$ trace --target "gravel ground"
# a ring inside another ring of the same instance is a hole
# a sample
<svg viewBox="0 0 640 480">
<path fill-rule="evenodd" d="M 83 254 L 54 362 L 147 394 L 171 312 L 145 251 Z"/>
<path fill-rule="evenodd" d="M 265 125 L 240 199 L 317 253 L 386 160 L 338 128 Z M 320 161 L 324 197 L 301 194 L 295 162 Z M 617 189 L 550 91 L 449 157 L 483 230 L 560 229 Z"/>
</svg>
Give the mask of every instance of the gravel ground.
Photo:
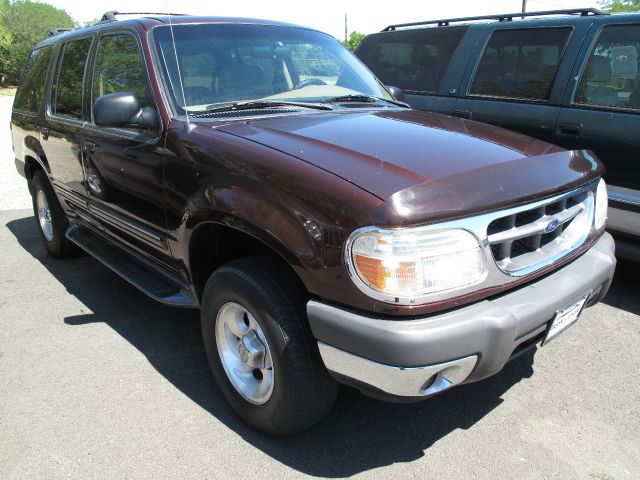
<svg viewBox="0 0 640 480">
<path fill-rule="evenodd" d="M 640 369 L 640 302 L 635 264 L 620 263 L 611 292 L 604 302 L 585 311 L 578 323 L 543 349 L 512 361 L 500 374 L 482 382 L 457 388 L 425 402 L 411 405 L 385 404 L 345 388 L 331 414 L 312 430 L 290 440 L 269 439 L 247 428 L 229 411 L 208 370 L 200 337 L 198 313 L 156 304 L 87 255 L 61 262 L 45 255 L 30 209 L 14 209 L 29 205 L 24 182 L 16 173 L 3 136 L 0 184 L 0 244 L 0 462 L 0 479 L 205 478 L 288 478 L 323 477 L 451 479 L 570 479 L 603 480 L 640 478 Z"/>
</svg>

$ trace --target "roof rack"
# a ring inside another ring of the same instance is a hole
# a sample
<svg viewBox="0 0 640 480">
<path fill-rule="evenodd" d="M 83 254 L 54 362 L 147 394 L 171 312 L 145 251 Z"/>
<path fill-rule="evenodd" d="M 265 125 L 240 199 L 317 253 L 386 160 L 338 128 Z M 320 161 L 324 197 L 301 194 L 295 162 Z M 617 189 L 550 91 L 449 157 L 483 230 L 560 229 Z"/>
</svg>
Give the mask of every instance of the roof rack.
<svg viewBox="0 0 640 480">
<path fill-rule="evenodd" d="M 595 15 L 608 15 L 608 13 L 592 8 L 587 8 L 583 9 L 549 10 L 548 11 L 528 12 L 524 12 L 505 14 L 446 19 L 408 23 L 389 25 L 381 31 L 392 31 L 397 28 L 436 24 L 439 26 L 449 26 L 450 23 L 465 22 L 483 20 L 496 20 L 500 22 L 511 21 L 515 18 L 533 17 L 537 16 L 566 15 L 578 15 L 582 16 Z"/>
<path fill-rule="evenodd" d="M 174 16 L 185 16 L 189 14 L 176 13 L 164 12 L 120 12 L 113 10 L 114 11 L 109 11 L 103 14 L 99 22 L 111 22 L 116 21 L 116 16 L 121 15 L 161 15 L 165 16 L 169 15 Z"/>
<path fill-rule="evenodd" d="M 49 30 L 48 35 L 49 37 L 53 37 L 67 32 L 73 30 L 72 28 L 53 28 Z"/>
</svg>

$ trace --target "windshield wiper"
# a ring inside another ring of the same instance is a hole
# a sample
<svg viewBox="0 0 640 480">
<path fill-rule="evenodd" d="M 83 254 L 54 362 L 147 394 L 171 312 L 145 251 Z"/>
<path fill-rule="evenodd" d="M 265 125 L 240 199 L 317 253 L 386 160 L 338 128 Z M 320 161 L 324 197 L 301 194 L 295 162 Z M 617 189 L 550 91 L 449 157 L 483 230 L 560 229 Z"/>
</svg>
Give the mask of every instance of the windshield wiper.
<svg viewBox="0 0 640 480">
<path fill-rule="evenodd" d="M 352 102 L 371 103 L 375 103 L 379 101 L 390 103 L 394 105 L 399 106 L 406 108 L 410 108 L 410 106 L 406 103 L 394 100 L 390 100 L 380 97 L 373 96 L 369 95 L 359 94 L 355 95 L 351 94 L 330 98 L 325 100 L 321 103 L 341 103 Z"/>
<path fill-rule="evenodd" d="M 321 110 L 333 110 L 331 106 L 314 103 L 300 102 L 273 100 L 251 100 L 253 101 L 237 102 L 218 107 L 211 106 L 204 110 L 193 113 L 196 114 L 238 111 L 253 109 L 260 109 L 281 106 L 293 106 Z"/>
</svg>

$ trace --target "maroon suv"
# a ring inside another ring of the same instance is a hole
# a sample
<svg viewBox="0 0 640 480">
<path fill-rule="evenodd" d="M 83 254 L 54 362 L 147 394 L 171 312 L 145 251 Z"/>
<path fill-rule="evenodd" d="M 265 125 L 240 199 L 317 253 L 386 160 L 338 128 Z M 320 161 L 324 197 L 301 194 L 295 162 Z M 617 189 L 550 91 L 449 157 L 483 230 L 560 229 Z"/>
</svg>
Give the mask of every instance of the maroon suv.
<svg viewBox="0 0 640 480">
<path fill-rule="evenodd" d="M 271 435 L 291 434 L 312 425 L 333 405 L 339 381 L 385 399 L 420 400 L 459 384 L 476 381 L 498 372 L 510 358 L 535 345 L 547 342 L 576 321 L 582 309 L 599 301 L 605 295 L 614 271 L 613 241 L 605 231 L 607 195 L 600 164 L 589 151 L 569 151 L 502 129 L 457 118 L 415 111 L 399 101 L 349 52 L 327 34 L 291 25 L 260 20 L 152 15 L 118 22 L 112 12 L 101 23 L 52 37 L 37 45 L 29 56 L 15 100 L 11 124 L 17 168 L 29 181 L 37 224 L 49 254 L 65 258 L 81 247 L 153 298 L 171 305 L 201 309 L 203 339 L 211 368 L 224 395 L 241 418 Z"/>
</svg>

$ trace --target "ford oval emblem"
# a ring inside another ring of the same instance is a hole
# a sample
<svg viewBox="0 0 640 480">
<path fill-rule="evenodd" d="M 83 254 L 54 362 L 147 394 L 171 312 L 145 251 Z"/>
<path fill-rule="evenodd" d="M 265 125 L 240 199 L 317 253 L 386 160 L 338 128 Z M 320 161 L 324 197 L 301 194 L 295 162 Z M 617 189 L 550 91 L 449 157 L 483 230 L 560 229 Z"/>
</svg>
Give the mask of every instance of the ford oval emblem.
<svg viewBox="0 0 640 480">
<path fill-rule="evenodd" d="M 544 229 L 545 234 L 546 233 L 550 233 L 556 230 L 560 223 L 557 219 L 553 219 L 548 223 Z"/>
</svg>

